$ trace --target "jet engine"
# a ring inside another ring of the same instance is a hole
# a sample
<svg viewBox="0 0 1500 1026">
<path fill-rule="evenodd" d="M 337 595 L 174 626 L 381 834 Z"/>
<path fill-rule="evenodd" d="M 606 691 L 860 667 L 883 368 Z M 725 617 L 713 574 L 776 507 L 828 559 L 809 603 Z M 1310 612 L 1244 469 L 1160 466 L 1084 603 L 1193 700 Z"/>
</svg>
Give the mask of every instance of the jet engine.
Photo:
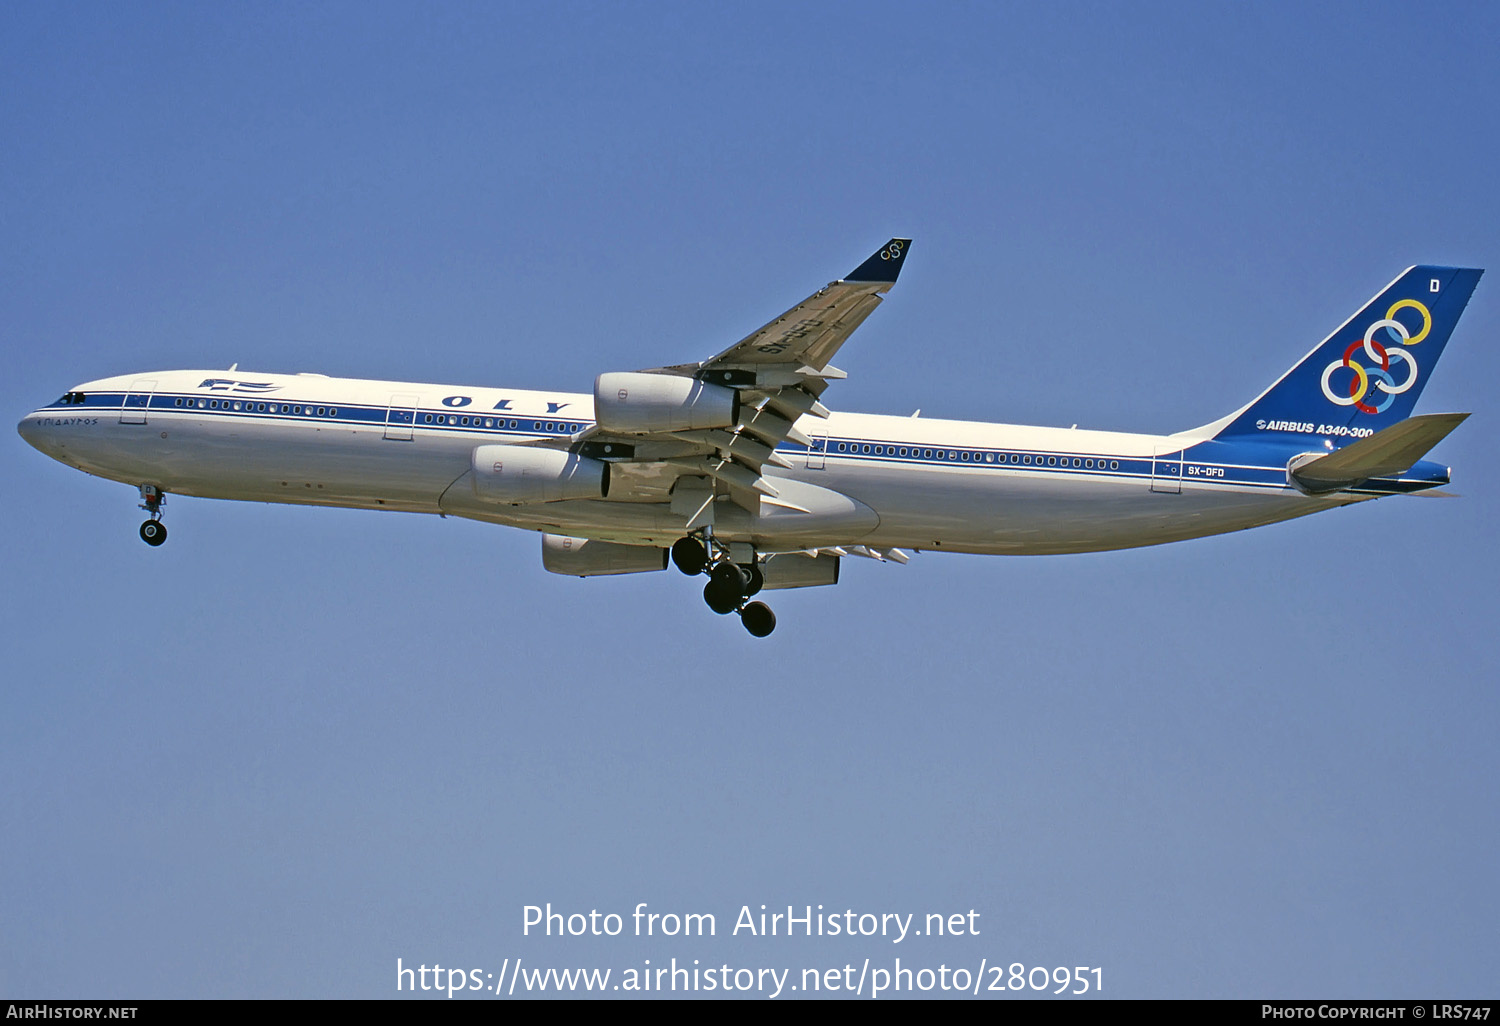
<svg viewBox="0 0 1500 1026">
<path fill-rule="evenodd" d="M 615 372 L 598 375 L 594 391 L 595 416 L 600 429 L 623 434 L 647 434 L 729 427 L 737 424 L 740 398 L 735 390 L 677 375 Z"/>
<path fill-rule="evenodd" d="M 761 565 L 765 590 L 771 590 L 834 585 L 839 582 L 840 557 L 831 555 L 820 555 L 813 557 L 792 553 L 770 555 Z"/>
<path fill-rule="evenodd" d="M 559 450 L 538 447 L 492 444 L 475 447 L 471 457 L 473 491 L 484 501 L 517 505 L 581 499 L 600 499 L 608 494 L 608 465 L 600 461 Z"/>
<path fill-rule="evenodd" d="M 610 575 L 664 570 L 667 566 L 668 550 L 651 546 L 628 545 L 581 538 L 543 534 L 543 565 L 546 570 L 553 573 L 582 577 Z"/>
</svg>

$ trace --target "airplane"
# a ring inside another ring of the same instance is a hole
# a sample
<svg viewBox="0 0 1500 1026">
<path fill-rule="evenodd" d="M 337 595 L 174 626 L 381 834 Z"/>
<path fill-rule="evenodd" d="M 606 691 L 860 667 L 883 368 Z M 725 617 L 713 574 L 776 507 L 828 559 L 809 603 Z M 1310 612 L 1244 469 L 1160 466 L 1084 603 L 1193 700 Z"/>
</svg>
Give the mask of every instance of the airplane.
<svg viewBox="0 0 1500 1026">
<path fill-rule="evenodd" d="M 1422 458 L 1469 414 L 1410 414 L 1483 271 L 1420 265 L 1406 270 L 1250 403 L 1212 423 L 1166 436 L 830 411 L 822 402 L 827 388 L 847 376 L 829 361 L 897 281 L 912 240 L 894 237 L 857 267 L 705 362 L 598 375 L 591 394 L 339 378 L 311 374 L 179 369 L 86 381 L 23 418 L 17 430 L 31 446 L 71 467 L 137 487 L 147 517 L 139 536 L 154 547 L 167 538 L 161 511 L 168 495 L 442 514 L 538 531 L 546 571 L 585 577 L 677 569 L 706 577 L 703 599 L 716 614 L 735 613 L 757 638 L 771 634 L 777 622 L 760 591 L 836 584 L 846 555 L 906 563 L 909 551 L 1008 554 L 1078 553 L 1158 544 L 1266 525 L 1374 498 L 1438 488 L 1451 480 L 1448 468 Z"/>
</svg>

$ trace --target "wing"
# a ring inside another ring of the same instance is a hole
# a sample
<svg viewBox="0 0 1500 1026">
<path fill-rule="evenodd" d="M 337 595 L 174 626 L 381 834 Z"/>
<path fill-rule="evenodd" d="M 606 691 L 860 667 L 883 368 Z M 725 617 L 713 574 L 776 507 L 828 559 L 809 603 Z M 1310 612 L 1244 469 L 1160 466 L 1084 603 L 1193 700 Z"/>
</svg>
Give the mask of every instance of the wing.
<svg viewBox="0 0 1500 1026">
<path fill-rule="evenodd" d="M 821 374 L 847 338 L 878 305 L 883 294 L 895 284 L 912 240 L 892 239 L 845 278 L 831 283 L 704 364 L 690 365 L 695 375 L 704 375 L 710 381 L 716 371 L 726 383 L 736 380 L 732 372 L 780 367 L 795 372 L 806 368 Z M 837 371 L 827 377 L 842 377 Z"/>
<path fill-rule="evenodd" d="M 765 466 L 791 467 L 774 449 L 784 440 L 811 447 L 813 442 L 794 425 L 803 414 L 826 418 L 828 411 L 818 400 L 830 382 L 846 376 L 829 362 L 896 281 L 912 240 L 893 238 L 843 279 L 837 279 L 711 359 L 700 363 L 654 368 L 639 373 L 687 378 L 735 392 L 735 422 L 711 428 L 625 434 L 597 428 L 572 441 L 579 453 L 612 461 L 612 479 L 627 487 L 611 486 L 613 495 L 645 501 L 653 490 L 672 490 L 674 510 L 683 503 L 676 494 L 678 477 L 705 478 L 682 491 L 703 497 L 695 501 L 701 513 L 717 494 L 728 494 L 738 504 L 756 514 L 763 499 L 775 502 L 777 489 L 761 475 Z M 634 492 L 628 486 L 633 479 L 640 485 Z"/>
</svg>

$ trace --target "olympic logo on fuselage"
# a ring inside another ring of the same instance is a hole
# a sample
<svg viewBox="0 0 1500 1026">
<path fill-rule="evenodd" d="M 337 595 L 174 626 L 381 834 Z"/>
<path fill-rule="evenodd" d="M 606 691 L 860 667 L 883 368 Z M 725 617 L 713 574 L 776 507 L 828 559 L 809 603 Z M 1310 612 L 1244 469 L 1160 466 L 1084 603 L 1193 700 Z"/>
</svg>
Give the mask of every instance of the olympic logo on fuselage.
<svg viewBox="0 0 1500 1026">
<path fill-rule="evenodd" d="M 1427 307 L 1414 299 L 1403 299 L 1392 305 L 1383 319 L 1374 322 L 1366 330 L 1362 339 L 1349 345 L 1341 359 L 1332 361 L 1321 374 L 1321 387 L 1326 399 L 1340 406 L 1355 406 L 1361 413 L 1376 414 L 1385 411 L 1398 395 L 1409 390 L 1417 381 L 1418 365 L 1407 349 L 1384 345 L 1376 340 L 1376 334 L 1383 329 L 1403 347 L 1415 346 L 1427 338 L 1432 326 L 1432 317 Z M 1413 309 L 1422 316 L 1422 328 L 1414 336 L 1407 327 L 1393 318 L 1400 309 Z M 1332 376 L 1342 368 L 1352 372 L 1346 395 L 1336 395 L 1330 384 Z M 1398 384 L 1390 369 L 1393 358 L 1405 365 L 1405 379 Z M 1379 366 L 1367 367 L 1353 358 L 1362 348 L 1364 357 Z M 1372 389 L 1384 394 L 1375 405 L 1364 401 L 1372 395 Z"/>
</svg>

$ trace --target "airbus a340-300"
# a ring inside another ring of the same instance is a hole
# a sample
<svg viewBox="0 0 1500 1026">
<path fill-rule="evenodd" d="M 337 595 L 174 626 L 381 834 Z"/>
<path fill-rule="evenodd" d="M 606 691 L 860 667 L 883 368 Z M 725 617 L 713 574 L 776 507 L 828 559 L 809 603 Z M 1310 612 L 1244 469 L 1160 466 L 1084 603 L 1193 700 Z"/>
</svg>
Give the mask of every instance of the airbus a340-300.
<svg viewBox="0 0 1500 1026">
<path fill-rule="evenodd" d="M 1073 553 L 1157 544 L 1264 525 L 1381 496 L 1431 489 L 1449 481 L 1448 468 L 1422 458 L 1468 414 L 1410 414 L 1483 271 L 1425 265 L 1408 269 L 1248 405 L 1210 424 L 1166 436 L 835 412 L 824 405 L 825 391 L 846 375 L 829 362 L 895 283 L 910 250 L 910 239 L 892 239 L 857 267 L 706 362 L 598 375 L 591 394 L 214 370 L 159 371 L 86 381 L 22 419 L 18 431 L 34 447 L 69 466 L 138 488 L 147 518 L 139 532 L 153 546 L 167 537 L 160 515 L 167 494 L 453 515 L 541 532 L 545 569 L 584 577 L 662 570 L 671 562 L 686 574 L 706 576 L 703 598 L 717 614 L 736 612 L 752 635 L 769 635 L 776 617 L 756 595 L 763 590 L 835 584 L 847 555 L 906 563 L 908 549 L 991 554 Z"/>
</svg>

